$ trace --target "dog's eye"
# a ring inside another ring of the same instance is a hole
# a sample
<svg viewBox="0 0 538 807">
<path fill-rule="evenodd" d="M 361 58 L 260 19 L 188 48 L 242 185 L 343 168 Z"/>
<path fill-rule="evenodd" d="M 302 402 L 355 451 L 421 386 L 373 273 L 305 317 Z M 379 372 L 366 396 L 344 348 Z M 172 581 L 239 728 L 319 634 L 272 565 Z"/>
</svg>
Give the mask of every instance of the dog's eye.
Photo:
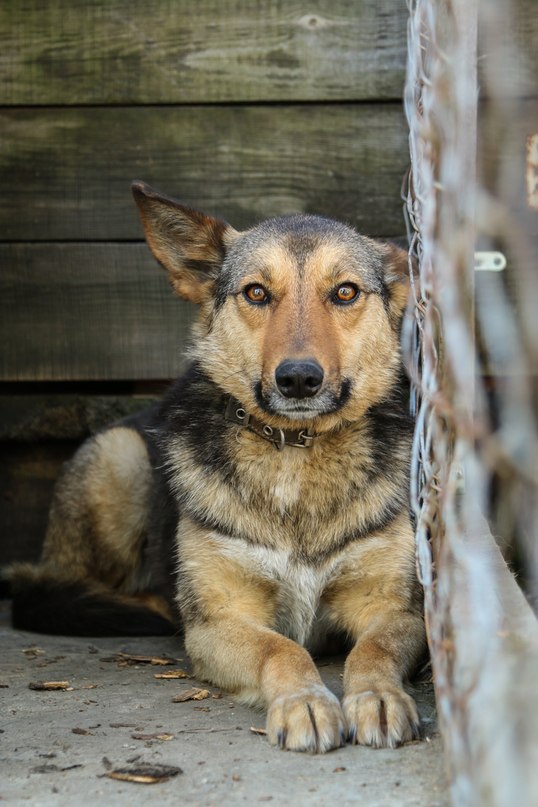
<svg viewBox="0 0 538 807">
<path fill-rule="evenodd" d="M 359 296 L 360 292 L 357 286 L 352 283 L 344 283 L 337 287 L 333 293 L 332 298 L 334 303 L 339 304 L 348 304 L 353 302 Z"/>
<path fill-rule="evenodd" d="M 246 300 L 251 303 L 258 305 L 262 305 L 268 303 L 270 298 L 268 293 L 264 287 L 258 284 L 252 284 L 245 287 L 243 294 Z"/>
</svg>

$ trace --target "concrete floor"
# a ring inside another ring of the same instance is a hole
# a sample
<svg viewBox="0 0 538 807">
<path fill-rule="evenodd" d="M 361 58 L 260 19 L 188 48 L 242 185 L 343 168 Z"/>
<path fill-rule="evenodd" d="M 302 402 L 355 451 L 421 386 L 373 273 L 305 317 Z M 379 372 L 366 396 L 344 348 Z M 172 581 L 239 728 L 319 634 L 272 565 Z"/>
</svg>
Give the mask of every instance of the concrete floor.
<svg viewBox="0 0 538 807">
<path fill-rule="evenodd" d="M 448 804 L 440 739 L 436 732 L 432 693 L 429 684 L 417 684 L 415 689 L 426 740 L 393 751 L 348 746 L 323 756 L 312 756 L 271 749 L 264 736 L 250 730 L 265 725 L 262 713 L 234 703 L 230 696 L 191 678 L 172 680 L 154 678 L 167 670 L 190 669 L 187 657 L 176 640 L 156 638 L 94 640 L 44 636 L 11 630 L 6 609 L 0 615 L 0 801 L 13 804 L 52 805 L 139 805 L 155 797 L 159 804 L 216 805 L 254 804 L 268 802 L 298 805 L 418 805 L 430 807 Z M 139 768 L 143 765 L 180 767 L 172 778 L 151 785 L 108 778 L 113 771 Z M 319 664 L 325 682 L 340 696 L 342 659 Z M 175 662 L 168 666 L 116 659 L 118 653 L 172 658 Z M 173 697 L 193 687 L 207 687 L 211 696 L 199 701 L 172 702 Z M 29 684 L 42 681 L 67 681 L 69 689 L 56 691 L 30 689 Z"/>
</svg>

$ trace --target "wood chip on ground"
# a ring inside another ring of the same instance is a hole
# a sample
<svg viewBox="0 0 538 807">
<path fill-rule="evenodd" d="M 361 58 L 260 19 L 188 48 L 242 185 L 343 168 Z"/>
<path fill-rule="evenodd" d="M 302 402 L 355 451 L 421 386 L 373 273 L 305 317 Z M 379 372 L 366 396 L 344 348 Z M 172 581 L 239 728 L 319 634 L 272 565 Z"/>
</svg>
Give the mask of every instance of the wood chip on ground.
<svg viewBox="0 0 538 807">
<path fill-rule="evenodd" d="M 28 658 L 34 658 L 45 654 L 45 651 L 43 649 L 36 646 L 31 647 L 22 649 L 22 653 Z"/>
<path fill-rule="evenodd" d="M 198 701 L 203 700 L 210 697 L 210 692 L 205 689 L 196 688 L 192 688 L 174 697 L 172 700 L 173 703 L 178 703 L 185 702 L 193 700 Z"/>
<path fill-rule="evenodd" d="M 121 768 L 108 771 L 105 775 L 112 779 L 140 784 L 153 784 L 165 782 L 174 777 L 183 773 L 182 769 L 178 767 L 163 765 L 157 765 L 142 764 L 128 768 Z"/>
<path fill-rule="evenodd" d="M 28 686 L 31 690 L 44 691 L 56 691 L 54 690 L 72 691 L 73 687 L 71 687 L 69 681 L 37 681 L 35 682 L 30 682 Z"/>
<path fill-rule="evenodd" d="M 155 673 L 154 676 L 157 679 L 181 679 L 193 677 L 184 670 L 180 669 L 175 670 L 170 670 L 160 673 Z"/>
</svg>

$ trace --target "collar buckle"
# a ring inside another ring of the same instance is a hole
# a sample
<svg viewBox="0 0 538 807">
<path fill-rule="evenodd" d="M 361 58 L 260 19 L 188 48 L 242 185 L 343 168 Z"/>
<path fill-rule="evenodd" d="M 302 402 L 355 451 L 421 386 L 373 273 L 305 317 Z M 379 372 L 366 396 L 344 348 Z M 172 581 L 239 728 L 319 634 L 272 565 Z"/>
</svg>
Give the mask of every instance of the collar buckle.
<svg viewBox="0 0 538 807">
<path fill-rule="evenodd" d="M 314 436 L 309 429 L 299 431 L 298 442 L 293 445 L 303 448 L 307 448 L 311 447 L 314 439 Z"/>
</svg>

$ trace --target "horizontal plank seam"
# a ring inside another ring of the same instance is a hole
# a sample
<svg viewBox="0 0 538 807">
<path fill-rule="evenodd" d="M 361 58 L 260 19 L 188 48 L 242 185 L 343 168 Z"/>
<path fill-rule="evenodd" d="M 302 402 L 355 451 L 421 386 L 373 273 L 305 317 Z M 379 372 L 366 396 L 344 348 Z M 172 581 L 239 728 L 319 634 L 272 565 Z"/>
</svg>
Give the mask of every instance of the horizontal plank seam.
<svg viewBox="0 0 538 807">
<path fill-rule="evenodd" d="M 332 99 L 328 98 L 314 99 L 307 99 L 240 101 L 217 101 L 150 103 L 118 102 L 110 103 L 104 102 L 98 103 L 56 104 L 0 104 L 0 111 L 25 110 L 36 110 L 45 109 L 49 110 L 62 109 L 101 109 L 105 108 L 124 109 L 179 108 L 209 108 L 220 107 L 225 108 L 244 107 L 290 107 L 313 106 L 364 106 L 401 105 L 403 96 L 391 96 L 385 97 Z"/>
<path fill-rule="evenodd" d="M 143 246 L 146 242 L 143 240 L 134 240 L 130 239 L 120 240 L 116 239 L 112 240 L 108 239 L 89 239 L 35 240 L 26 239 L 20 240 L 2 240 L 0 235 L 0 247 L 53 246 L 67 246 L 76 247 L 77 245 L 86 246 L 94 245 L 99 246 L 109 245 L 110 247 L 119 246 Z M 396 234 L 375 234 L 375 240 L 394 240 L 401 241 L 405 237 L 405 226 L 402 224 L 402 230 Z M 335 220 L 345 220 L 343 217 L 335 216 Z M 211 213 L 212 211 L 203 206 L 206 213 Z M 300 212 L 295 215 L 301 215 Z"/>
<path fill-rule="evenodd" d="M 42 395 L 47 393 L 60 395 L 67 394 L 84 394 L 93 395 L 98 394 L 97 390 L 104 389 L 110 390 L 102 393 L 112 395 L 123 394 L 136 395 L 140 394 L 132 391 L 133 385 L 164 384 L 170 383 L 170 378 L 160 378 L 149 379 L 124 379 L 117 381 L 112 379 L 96 380 L 66 380 L 62 381 L 46 380 L 34 380 L 8 381 L 0 380 L 0 396 L 6 396 L 26 394 L 30 397 L 35 394 Z M 68 388 L 68 391 L 64 393 L 64 388 Z"/>
<path fill-rule="evenodd" d="M 401 96 L 396 95 L 369 97 L 335 99 L 322 97 L 318 99 L 303 99 L 214 101 L 160 102 L 156 103 L 114 102 L 50 104 L 18 104 L 0 103 L 0 111 L 13 111 L 81 109 L 141 109 L 164 108 L 233 108 L 290 107 L 329 106 L 327 107 L 401 105 L 403 101 L 403 90 Z M 530 102 L 538 100 L 538 93 L 530 93 L 517 96 L 510 96 L 512 100 L 516 100 L 520 102 Z M 481 103 L 487 103 L 489 98 L 486 94 L 480 98 Z"/>
</svg>

